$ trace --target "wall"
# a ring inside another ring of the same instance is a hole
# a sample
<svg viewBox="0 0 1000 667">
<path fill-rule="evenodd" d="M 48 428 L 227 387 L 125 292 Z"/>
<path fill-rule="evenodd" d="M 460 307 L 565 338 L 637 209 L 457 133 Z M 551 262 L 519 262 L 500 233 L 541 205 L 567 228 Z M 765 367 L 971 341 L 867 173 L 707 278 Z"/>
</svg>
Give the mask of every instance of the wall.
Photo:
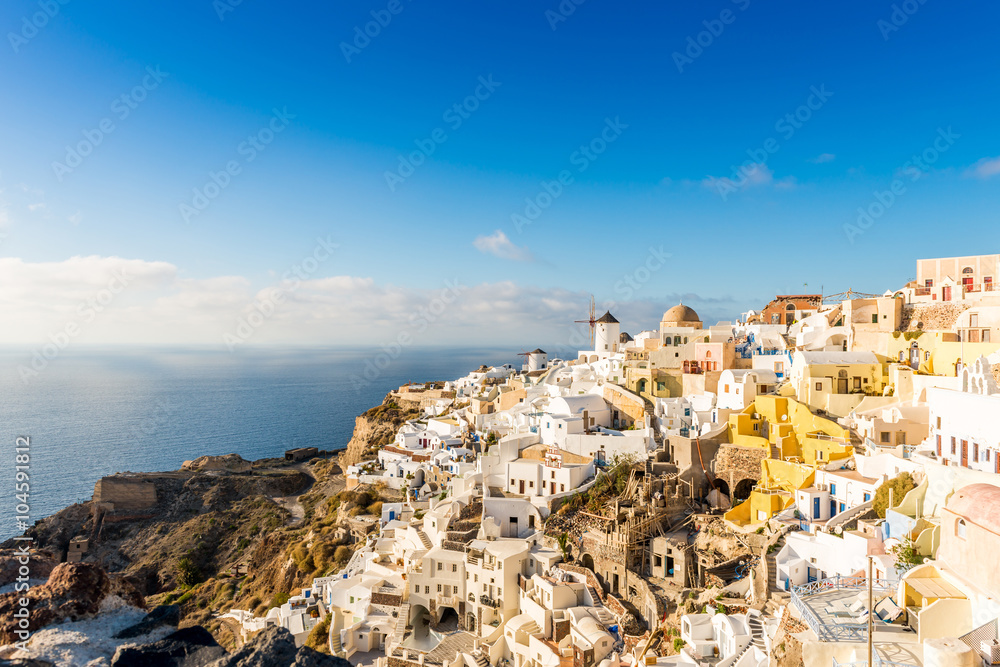
<svg viewBox="0 0 1000 667">
<path fill-rule="evenodd" d="M 156 504 L 157 500 L 155 485 L 151 482 L 143 480 L 112 476 L 100 479 L 95 485 L 93 499 L 94 503 L 112 503 L 115 510 L 130 509 L 144 509 Z"/>
</svg>

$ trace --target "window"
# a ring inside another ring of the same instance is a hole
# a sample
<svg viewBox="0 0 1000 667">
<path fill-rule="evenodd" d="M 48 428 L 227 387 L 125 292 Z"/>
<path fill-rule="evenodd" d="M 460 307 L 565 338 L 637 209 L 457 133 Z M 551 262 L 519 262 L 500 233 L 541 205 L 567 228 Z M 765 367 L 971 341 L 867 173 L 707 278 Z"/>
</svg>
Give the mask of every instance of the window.
<svg viewBox="0 0 1000 667">
<path fill-rule="evenodd" d="M 970 315 L 970 322 L 969 326 L 972 327 L 977 327 L 979 324 L 978 317 L 978 313 L 973 313 L 971 314 Z"/>
<path fill-rule="evenodd" d="M 930 351 L 925 351 L 924 355 L 924 359 L 925 361 L 929 361 L 930 359 Z"/>
<path fill-rule="evenodd" d="M 890 441 L 890 433 L 888 432 L 880 432 L 880 442 L 883 443 L 889 443 Z"/>
<path fill-rule="evenodd" d="M 443 564 L 440 562 L 438 562 L 437 565 L 437 571 L 442 571 L 443 569 Z"/>
<path fill-rule="evenodd" d="M 565 492 L 565 484 L 560 484 L 560 492 Z"/>
<path fill-rule="evenodd" d="M 533 481 L 529 481 L 529 488 L 534 488 L 534 483 Z"/>
<path fill-rule="evenodd" d="M 836 495 L 836 484 L 832 483 L 830 485 L 830 494 L 832 495 Z"/>
<path fill-rule="evenodd" d="M 939 416 L 937 417 L 936 418 L 936 425 L 937 429 L 940 429 L 941 427 L 941 417 Z"/>
<path fill-rule="evenodd" d="M 863 502 L 867 502 L 871 500 L 871 493 L 867 492 L 865 492 L 863 496 Z"/>
<path fill-rule="evenodd" d="M 457 564 L 453 563 L 452 566 L 452 572 L 457 572 Z"/>
<path fill-rule="evenodd" d="M 978 443 L 973 442 L 973 462 L 978 462 L 979 460 L 979 447 Z"/>
<path fill-rule="evenodd" d="M 951 454 L 954 455 L 956 454 L 956 439 L 953 435 L 953 437 L 951 437 Z"/>
<path fill-rule="evenodd" d="M 878 323 L 878 316 L 877 314 L 873 314 L 872 317 L 872 323 L 874 324 Z"/>
<path fill-rule="evenodd" d="M 724 387 L 724 392 L 727 393 L 730 391 L 730 386 L 727 384 L 725 384 Z"/>
<path fill-rule="evenodd" d="M 822 391 L 822 382 L 816 382 L 815 385 L 815 390 L 818 391 Z"/>
<path fill-rule="evenodd" d="M 437 584 L 437 592 L 440 593 L 442 592 L 442 584 Z"/>
<path fill-rule="evenodd" d="M 934 282 L 933 279 L 926 279 L 925 282 L 925 288 L 929 288 L 933 287 Z"/>
<path fill-rule="evenodd" d="M 425 594 L 429 595 L 430 591 L 430 589 L 429 585 L 428 585 L 424 587 L 424 590 Z"/>
<path fill-rule="evenodd" d="M 956 527 L 956 534 L 958 538 L 965 539 L 966 537 L 966 522 L 962 519 L 958 519 Z"/>
</svg>

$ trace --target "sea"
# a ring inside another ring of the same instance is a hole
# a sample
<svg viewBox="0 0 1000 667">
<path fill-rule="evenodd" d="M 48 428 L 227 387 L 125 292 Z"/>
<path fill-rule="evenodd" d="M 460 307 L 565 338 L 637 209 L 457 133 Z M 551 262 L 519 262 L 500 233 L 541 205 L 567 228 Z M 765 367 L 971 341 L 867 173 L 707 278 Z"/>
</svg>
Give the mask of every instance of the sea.
<svg viewBox="0 0 1000 667">
<path fill-rule="evenodd" d="M 114 472 L 176 471 L 185 460 L 234 452 L 249 460 L 281 456 L 288 448 L 312 446 L 327 450 L 343 449 L 351 438 L 355 417 L 383 400 L 387 392 L 407 382 L 456 379 L 483 365 L 519 362 L 513 349 L 465 348 L 409 348 L 401 351 L 363 348 L 313 348 L 277 349 L 260 347 L 235 350 L 188 348 L 65 349 L 32 374 L 30 351 L 0 348 L 0 490 L 0 541 L 20 533 L 18 519 L 22 498 L 16 498 L 16 444 L 21 435 L 30 438 L 27 465 L 29 523 L 54 513 L 71 504 L 90 500 L 97 480 Z"/>
</svg>

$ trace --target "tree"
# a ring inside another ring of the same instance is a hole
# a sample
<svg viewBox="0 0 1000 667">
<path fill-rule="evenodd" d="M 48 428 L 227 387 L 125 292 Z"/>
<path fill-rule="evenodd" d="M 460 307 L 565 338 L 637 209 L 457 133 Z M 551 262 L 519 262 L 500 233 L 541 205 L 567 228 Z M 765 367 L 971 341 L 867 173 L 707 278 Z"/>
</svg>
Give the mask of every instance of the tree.
<svg viewBox="0 0 1000 667">
<path fill-rule="evenodd" d="M 919 564 L 923 563 L 923 557 L 918 552 L 912 539 L 907 535 L 902 542 L 892 547 L 891 552 L 895 559 L 895 563 L 896 567 L 899 572 L 904 572 Z"/>
<path fill-rule="evenodd" d="M 889 499 L 889 490 L 892 489 L 893 503 L 897 506 L 900 504 L 907 493 L 916 487 L 915 482 L 909 472 L 904 472 L 881 485 L 877 490 L 873 502 L 873 508 L 879 518 L 885 518 L 888 507 Z"/>
<path fill-rule="evenodd" d="M 184 556 L 177 561 L 177 581 L 183 587 L 191 587 L 201 582 L 202 576 L 200 569 L 189 556 Z"/>
<path fill-rule="evenodd" d="M 563 554 L 564 560 L 568 561 L 571 560 L 571 547 L 568 533 L 564 532 L 557 537 L 558 545 Z"/>
</svg>

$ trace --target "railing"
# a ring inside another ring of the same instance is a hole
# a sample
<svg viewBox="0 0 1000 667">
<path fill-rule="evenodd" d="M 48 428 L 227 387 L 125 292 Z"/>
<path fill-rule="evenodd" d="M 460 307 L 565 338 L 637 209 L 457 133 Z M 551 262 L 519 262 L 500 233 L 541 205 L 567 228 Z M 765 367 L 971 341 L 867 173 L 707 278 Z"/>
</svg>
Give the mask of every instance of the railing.
<svg viewBox="0 0 1000 667">
<path fill-rule="evenodd" d="M 803 619 L 817 635 L 819 641 L 863 641 L 867 639 L 868 623 L 859 623 L 823 624 L 803 598 L 839 590 L 867 589 L 867 579 L 863 577 L 847 577 L 837 576 L 790 588 L 791 600 L 794 607 L 798 609 Z M 873 580 L 872 591 L 889 592 L 893 588 L 884 580 Z"/>
<path fill-rule="evenodd" d="M 500 601 L 492 598 L 486 595 L 482 595 L 480 598 L 480 602 L 482 605 L 487 606 L 494 608 L 498 608 L 500 605 Z"/>
<path fill-rule="evenodd" d="M 905 663 L 886 660 L 876 653 L 874 662 L 876 667 L 918 667 L 909 663 Z M 832 667 L 868 667 L 868 662 L 866 661 L 838 662 L 836 658 L 832 658 Z"/>
</svg>

